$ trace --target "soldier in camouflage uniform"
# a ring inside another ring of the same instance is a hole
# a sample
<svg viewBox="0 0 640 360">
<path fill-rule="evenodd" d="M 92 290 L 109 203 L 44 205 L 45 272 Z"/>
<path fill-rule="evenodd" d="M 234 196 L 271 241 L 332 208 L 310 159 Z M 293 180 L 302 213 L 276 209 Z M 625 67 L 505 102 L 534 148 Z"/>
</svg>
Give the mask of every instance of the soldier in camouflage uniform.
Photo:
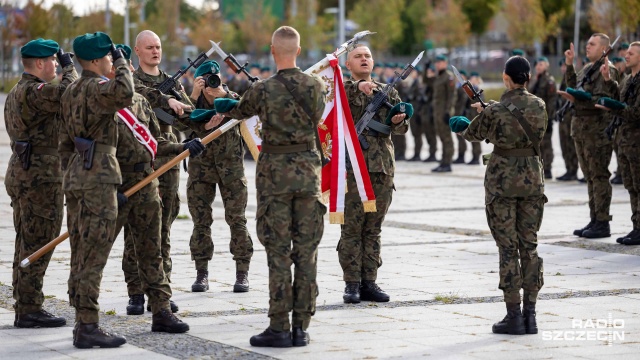
<svg viewBox="0 0 640 360">
<path fill-rule="evenodd" d="M 240 120 L 258 114 L 262 123 L 262 148 L 256 170 L 257 206 L 256 222 L 259 240 L 265 247 L 269 268 L 269 308 L 270 326 L 262 333 L 250 338 L 251 345 L 276 347 L 305 346 L 309 341 L 307 329 L 314 313 L 318 288 L 316 280 L 317 266 L 317 248 L 324 230 L 323 216 L 327 209 L 321 202 L 320 186 L 321 158 L 315 143 L 317 131 L 324 109 L 324 84 L 321 79 L 303 73 L 296 65 L 296 58 L 300 52 L 300 38 L 297 30 L 284 25 L 273 33 L 271 49 L 278 70 L 275 76 L 255 83 L 246 92 L 235 108 L 226 115 Z M 292 285 L 291 263 L 295 265 Z M 216 99 L 216 106 L 219 101 L 234 101 L 227 99 Z M 290 324 L 289 313 L 293 310 L 292 320 Z M 222 116 L 216 115 L 217 120 L 222 122 Z"/>
<path fill-rule="evenodd" d="M 346 284 L 343 299 L 345 303 L 358 303 L 362 300 L 368 301 L 385 302 L 389 301 L 389 297 L 376 283 L 378 268 L 382 265 L 381 252 L 381 226 L 391 202 L 394 185 L 393 179 L 395 168 L 393 153 L 393 146 L 389 134 L 406 134 L 409 125 L 404 113 L 392 117 L 392 123 L 388 125 L 384 123 L 389 110 L 383 107 L 372 121 L 382 122 L 389 132 L 384 133 L 368 128 L 363 132 L 369 145 L 363 152 L 376 198 L 376 212 L 364 212 L 364 208 L 358 192 L 353 170 L 348 167 L 347 174 L 347 193 L 345 199 L 345 220 L 341 230 L 341 236 L 337 248 L 340 264 L 343 270 L 343 279 Z M 374 89 L 386 85 L 371 79 L 373 60 L 369 48 L 363 45 L 357 45 L 347 56 L 346 65 L 352 73 L 352 78 L 344 84 L 347 97 L 354 121 L 361 118 L 370 100 Z M 400 103 L 401 99 L 395 90 L 390 90 L 388 102 L 393 105 Z"/>
<path fill-rule="evenodd" d="M 229 245 L 230 251 L 236 264 L 236 281 L 233 288 L 234 292 L 249 292 L 248 270 L 253 252 L 253 243 L 246 226 L 247 220 L 245 214 L 248 198 L 247 180 L 244 173 L 244 149 L 239 127 L 236 126 L 211 142 L 202 156 L 189 162 L 188 170 L 187 195 L 189 209 L 194 225 L 190 241 L 191 258 L 195 261 L 197 276 L 192 288 L 192 292 L 202 292 L 209 289 L 208 278 L 208 262 L 213 258 L 214 246 L 211 234 L 211 226 L 213 222 L 212 205 L 216 195 L 216 186 L 220 189 L 225 211 L 225 220 L 230 228 L 231 236 Z M 217 88 L 212 88 L 206 85 L 205 78 L 219 73 L 219 65 L 213 61 L 206 61 L 196 70 L 196 79 L 191 99 L 198 109 L 213 109 L 214 98 L 224 98 L 239 99 L 238 95 L 228 90 L 227 85 L 222 84 Z M 216 129 L 200 127 L 192 132 L 189 138 L 204 137 Z"/>
<path fill-rule="evenodd" d="M 572 111 L 567 111 L 565 114 L 563 119 L 557 119 L 560 120 L 558 127 L 559 131 L 560 143 L 562 154 L 566 169 L 566 173 L 555 179 L 559 181 L 570 181 L 577 180 L 578 162 L 575 146 L 575 142 L 571 136 Z M 565 60 L 562 58 L 560 65 L 563 76 L 560 88 L 561 91 L 565 91 L 567 87 L 564 75 L 566 72 L 566 67 Z M 556 109 L 560 109 L 568 100 L 567 100 L 560 96 L 556 96 Z M 557 114 L 553 114 L 554 120 Z"/>
<path fill-rule="evenodd" d="M 500 288 L 504 293 L 507 310 L 507 317 L 493 326 L 493 333 L 510 334 L 537 334 L 535 309 L 538 293 L 543 284 L 543 262 L 537 251 L 537 232 L 541 225 L 545 203 L 543 171 L 539 145 L 545 133 L 548 122 L 544 101 L 528 92 L 524 84 L 530 79 L 530 65 L 524 57 L 515 56 L 506 61 L 503 79 L 507 89 L 499 102 L 492 101 L 484 111 L 479 103 L 473 105 L 480 113 L 461 134 L 468 141 L 482 141 L 487 139 L 494 144 L 493 153 L 488 163 L 485 178 L 485 200 L 488 225 L 499 249 Z M 521 311 L 520 289 L 523 289 L 524 315 Z"/>
<path fill-rule="evenodd" d="M 432 170 L 432 172 L 451 172 L 451 164 L 454 150 L 453 145 L 453 139 L 448 124 L 453 103 L 455 87 L 453 74 L 447 69 L 448 65 L 447 57 L 443 55 L 438 55 L 435 60 L 435 66 L 436 72 L 429 71 L 427 77 L 429 85 L 433 87 L 433 118 L 437 134 L 442 144 L 443 150 L 440 165 Z"/>
<path fill-rule="evenodd" d="M 401 160 L 401 161 L 406 160 L 406 134 L 405 133 L 401 134 L 391 134 L 391 139 L 394 145 L 394 156 L 396 161 Z M 400 81 L 397 86 L 397 91 L 400 97 L 404 99 L 409 99 L 412 85 L 415 80 L 415 76 L 409 76 L 404 80 Z M 355 121 L 357 122 L 360 119 L 356 117 Z M 404 69 L 400 68 L 400 72 Z M 417 72 L 412 72 L 413 75 Z"/>
<path fill-rule="evenodd" d="M 460 84 L 456 84 L 454 114 L 457 115 L 466 117 L 471 103 L 471 100 L 463 89 Z M 467 148 L 466 140 L 459 135 L 456 136 L 458 143 L 458 158 L 452 163 L 459 164 L 466 164 L 464 159 Z M 467 75 L 464 70 L 460 70 L 460 74 L 464 80 L 467 80 Z M 479 144 L 478 142 L 473 144 Z"/>
<path fill-rule="evenodd" d="M 622 171 L 623 183 L 629 193 L 632 213 L 631 218 L 633 229 L 630 233 L 617 239 L 617 243 L 628 245 L 640 245 L 640 126 L 639 122 L 640 118 L 640 42 L 632 42 L 625 55 L 631 74 L 625 76 L 620 85 L 620 101 L 626 105 L 624 109 L 612 111 L 621 123 L 616 132 L 615 140 L 618 145 L 619 167 Z M 603 66 L 600 73 L 607 82 L 612 81 L 607 67 Z M 595 106 L 602 108 L 599 104 Z"/>
<path fill-rule="evenodd" d="M 49 252 L 25 268 L 19 266 L 20 261 L 39 249 L 60 233 L 63 214 L 62 176 L 57 148 L 59 124 L 57 115 L 60 105 L 60 97 L 68 85 L 78 78 L 69 53 L 65 55 L 54 40 L 37 39 L 29 42 L 21 48 L 22 62 L 25 70 L 20 80 L 7 95 L 4 110 L 5 125 L 13 151 L 9 162 L 4 182 L 13 208 L 14 227 L 16 232 L 12 282 L 15 314 L 14 326 L 24 328 L 65 326 L 65 318 L 55 316 L 42 309 L 44 298 L 42 290 L 44 276 L 53 252 Z M 57 85 L 49 84 L 56 76 L 57 60 L 63 69 L 62 81 Z"/>
<path fill-rule="evenodd" d="M 408 101 L 411 102 L 414 108 L 414 115 L 410 124 L 410 129 L 414 139 L 414 156 L 408 161 L 421 161 L 420 155 L 423 144 L 423 134 L 426 138 L 429 149 L 429 158 L 435 158 L 435 153 L 437 149 L 437 138 L 430 119 L 430 110 L 428 102 L 427 92 L 426 86 L 422 80 L 421 71 L 417 66 L 416 71 L 411 74 L 415 79 L 409 91 L 409 96 Z"/>
<path fill-rule="evenodd" d="M 564 92 L 560 93 L 574 102 L 575 110 L 575 115 L 572 120 L 572 133 L 575 143 L 580 166 L 587 181 L 591 221 L 584 227 L 574 231 L 574 235 L 589 238 L 610 237 L 610 227 L 609 222 L 612 218 L 610 212 L 612 189 L 609 179 L 611 175 L 608 169 L 612 154 L 612 142 L 605 133 L 605 129 L 611 120 L 609 114 L 593 106 L 599 98 L 605 96 L 617 99 L 618 91 L 616 82 L 619 76 L 618 72 L 612 64 L 608 64 L 613 81 L 605 82 L 597 68 L 583 86 L 583 90 L 591 94 L 591 100 L 584 100 L 576 99 Z M 565 75 L 568 87 L 575 88 L 582 79 L 609 46 L 609 37 L 603 34 L 595 33 L 587 42 L 586 53 L 590 62 L 576 74 L 573 64 L 575 55 L 572 43 L 570 49 L 565 51 L 565 60 L 567 67 Z"/>
<path fill-rule="evenodd" d="M 204 146 L 197 140 L 184 144 L 174 144 L 158 136 L 160 132 L 157 120 L 146 99 L 141 94 L 134 94 L 132 105 L 117 112 L 118 141 L 116 155 L 122 176 L 122 184 L 117 188 L 118 211 L 114 239 L 118 235 L 123 226 L 127 225 L 131 235 L 125 238 L 125 254 L 134 253 L 138 267 L 135 277 L 138 284 L 126 278 L 132 276 L 125 271 L 125 279 L 128 285 L 129 296 L 145 297 L 142 293 L 135 293 L 141 289 L 149 298 L 149 303 L 152 313 L 152 331 L 182 333 L 189 330 L 189 326 L 173 315 L 170 306 L 171 289 L 164 273 L 161 252 L 160 220 L 161 209 L 157 186 L 159 181 L 154 180 L 127 199 L 124 192 L 142 180 L 153 172 L 152 162 L 157 154 L 177 155 L 186 149 L 190 149 L 192 157 L 204 151 Z M 123 49 L 131 70 L 134 70 L 129 61 L 131 50 L 128 46 L 118 45 Z M 144 312 L 143 306 L 135 307 L 139 316 Z M 107 78 L 114 79 L 116 70 L 114 68 Z M 130 307 L 127 307 L 127 314 L 132 314 Z"/>
<path fill-rule="evenodd" d="M 61 97 L 61 114 L 63 121 L 60 130 L 58 147 L 64 172 L 63 183 L 67 205 L 68 225 L 71 251 L 71 269 L 68 284 L 69 301 L 76 311 L 76 325 L 73 332 L 74 344 L 77 348 L 106 347 L 117 347 L 127 342 L 124 337 L 104 332 L 98 325 L 99 317 L 98 299 L 103 270 L 113 244 L 117 213 L 117 203 L 116 188 L 123 182 L 115 155 L 118 136 L 118 128 L 115 114 L 118 110 L 131 105 L 134 92 L 133 80 L 129 67 L 120 50 L 116 49 L 108 35 L 99 32 L 80 36 L 74 39 L 73 48 L 83 70 L 81 77 L 69 86 Z M 114 80 L 108 81 L 103 77 L 110 73 L 112 65 L 116 68 Z"/>
<path fill-rule="evenodd" d="M 530 93 L 540 98 L 545 102 L 549 123 L 545 135 L 541 144 L 541 149 L 544 168 L 544 175 L 545 179 L 552 179 L 551 167 L 554 157 L 552 144 L 553 120 L 555 113 L 555 103 L 557 95 L 557 90 L 555 80 L 548 71 L 549 63 L 547 57 L 539 57 L 534 65 L 536 70 L 536 76 L 535 80 L 530 82 L 528 87 Z"/>
<path fill-rule="evenodd" d="M 179 141 L 173 131 L 173 125 L 182 131 L 188 128 L 180 123 L 185 110 L 193 107 L 181 85 L 177 84 L 175 89 L 180 95 L 182 99 L 179 101 L 171 96 L 163 94 L 155 87 L 171 76 L 158 68 L 162 57 L 162 49 L 159 37 L 154 33 L 148 30 L 144 30 L 136 37 L 136 45 L 134 49 L 140 61 L 139 67 L 133 74 L 136 84 L 136 92 L 144 96 L 153 108 L 159 108 L 166 113 L 170 124 L 159 118 L 161 137 L 174 143 Z M 172 267 L 170 252 L 170 227 L 177 217 L 180 209 L 180 201 L 178 192 L 180 172 L 179 165 L 177 165 L 159 177 L 159 190 L 162 207 L 162 252 L 164 272 L 170 283 Z M 135 278 L 136 268 L 135 255 L 125 253 L 123 260 L 123 269 L 132 275 L 130 280 L 139 283 Z M 158 169 L 171 160 L 173 156 L 158 156 L 154 162 L 154 169 Z M 125 237 L 129 235 L 125 227 Z"/>
</svg>

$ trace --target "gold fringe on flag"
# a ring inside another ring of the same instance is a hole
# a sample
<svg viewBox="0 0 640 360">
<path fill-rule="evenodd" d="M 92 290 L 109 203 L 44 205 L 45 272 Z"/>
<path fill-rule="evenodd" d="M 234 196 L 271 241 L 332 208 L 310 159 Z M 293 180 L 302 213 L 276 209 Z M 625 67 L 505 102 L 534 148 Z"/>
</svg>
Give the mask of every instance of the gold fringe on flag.
<svg viewBox="0 0 640 360">
<path fill-rule="evenodd" d="M 330 224 L 344 224 L 344 213 L 342 212 L 337 212 L 333 213 L 330 213 Z"/>
<path fill-rule="evenodd" d="M 328 204 L 330 200 L 330 191 L 328 190 L 323 193 L 322 192 L 321 198 L 322 196 L 321 200 L 324 205 Z"/>
<path fill-rule="evenodd" d="M 241 136 L 242 136 L 253 158 L 256 162 L 258 161 L 259 151 L 259 150 L 252 136 L 251 135 L 250 131 L 247 127 L 246 122 L 243 121 L 240 125 Z"/>
<path fill-rule="evenodd" d="M 368 200 L 363 202 L 364 212 L 376 212 L 376 200 Z"/>
</svg>

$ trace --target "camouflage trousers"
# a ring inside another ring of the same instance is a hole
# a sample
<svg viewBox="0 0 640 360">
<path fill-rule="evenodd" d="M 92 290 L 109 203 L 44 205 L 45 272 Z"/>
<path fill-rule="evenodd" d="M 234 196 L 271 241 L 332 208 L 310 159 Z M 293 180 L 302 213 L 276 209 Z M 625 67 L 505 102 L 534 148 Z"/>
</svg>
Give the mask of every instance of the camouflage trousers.
<svg viewBox="0 0 640 360">
<path fill-rule="evenodd" d="M 225 210 L 225 220 L 230 228 L 230 241 L 229 245 L 230 251 L 236 264 L 236 271 L 249 271 L 250 261 L 253 254 L 253 243 L 246 226 L 247 220 L 245 214 L 248 198 L 247 181 L 245 176 L 232 181 L 226 184 L 192 180 L 187 189 L 187 196 L 189 209 L 194 225 L 190 241 L 191 259 L 196 261 L 196 270 L 206 270 L 208 261 L 212 259 L 214 251 L 214 245 L 211 234 L 211 226 L 213 222 L 212 205 L 216 195 L 216 185 L 218 186 Z"/>
<path fill-rule="evenodd" d="M 396 159 L 404 159 L 406 152 L 406 139 L 405 134 L 399 135 L 392 134 L 391 137 L 392 141 L 394 145 L 394 155 Z"/>
<path fill-rule="evenodd" d="M 423 113 L 418 114 L 418 110 L 413 116 L 409 123 L 411 132 L 414 138 L 414 156 L 419 156 L 423 145 L 423 134 L 426 138 L 426 140 L 429 147 L 429 156 L 435 156 L 437 149 L 437 139 L 432 117 L 426 115 L 426 110 L 419 110 Z"/>
<path fill-rule="evenodd" d="M 577 172 L 578 168 L 578 163 L 577 154 L 575 146 L 575 142 L 571 136 L 571 117 L 567 114 L 562 122 L 559 123 L 558 128 L 559 126 L 560 144 L 563 158 L 565 163 L 566 171 L 573 174 Z"/>
<path fill-rule="evenodd" d="M 308 329 L 311 317 L 315 312 L 318 287 L 316 280 L 317 270 L 317 249 L 323 234 L 324 226 L 323 217 L 327 208 L 320 202 L 320 197 L 314 193 L 296 193 L 266 196 L 258 194 L 258 205 L 256 217 L 258 238 L 266 250 L 269 272 L 269 308 L 270 326 L 273 330 L 280 331 L 290 330 L 289 312 L 293 311 L 291 325 Z M 291 264 L 295 266 L 292 280 Z"/>
<path fill-rule="evenodd" d="M 454 151 L 453 138 L 451 130 L 449 126 L 448 119 L 445 119 L 445 113 L 441 111 L 434 111 L 434 120 L 436 132 L 442 144 L 442 154 L 441 165 L 450 165 L 452 161 Z"/>
<path fill-rule="evenodd" d="M 544 283 L 543 274 L 543 259 L 537 255 L 537 234 L 542 222 L 544 206 L 547 200 L 544 195 L 521 198 L 511 198 L 487 195 L 486 214 L 489 227 L 499 250 L 499 272 L 500 276 L 499 287 L 503 291 L 505 303 L 520 303 L 520 289 L 523 289 L 523 299 L 525 304 L 536 302 L 538 294 Z"/>
<path fill-rule="evenodd" d="M 612 146 L 611 142 L 604 144 L 599 143 L 583 138 L 574 138 L 579 163 L 587 183 L 589 200 L 590 218 L 600 221 L 609 221 L 613 218 L 610 215 L 610 208 L 612 193 L 612 187 L 609 181 L 611 174 L 608 168 L 612 155 Z"/>
<path fill-rule="evenodd" d="M 44 300 L 43 287 L 43 279 L 52 255 L 53 251 L 48 252 L 36 261 L 25 268 L 19 266 L 21 261 L 32 254 L 50 241 L 57 237 L 60 233 L 64 209 L 63 200 L 63 194 L 60 183 L 45 183 L 33 187 L 13 186 L 7 186 L 6 190 L 10 197 L 13 210 L 13 216 L 14 228 L 16 233 L 12 283 L 13 289 L 14 306 L 16 314 L 25 314 L 40 311 Z"/>
<path fill-rule="evenodd" d="M 459 135 L 455 134 L 458 141 L 458 156 L 464 159 L 465 154 L 467 149 L 467 141 Z M 471 142 L 472 153 L 472 157 L 476 159 L 479 159 L 481 155 L 481 143 L 479 142 Z"/>
<path fill-rule="evenodd" d="M 69 302 L 76 310 L 76 322 L 87 323 L 97 323 L 99 319 L 99 309 L 98 300 L 103 270 L 105 266 L 115 239 L 114 235 L 117 215 L 116 184 L 97 184 L 91 189 L 65 191 L 67 206 L 67 222 L 71 250 L 70 273 L 68 284 Z"/>
<path fill-rule="evenodd" d="M 161 251 L 161 207 L 157 185 L 151 183 L 132 195 L 126 204 L 119 209 L 116 224 L 115 238 L 124 226 L 125 234 L 122 267 L 129 296 L 145 293 L 148 297 L 152 312 L 156 313 L 163 309 L 169 309 L 169 300 L 172 294 L 169 283 L 165 276 Z"/>
<path fill-rule="evenodd" d="M 640 229 L 640 144 L 632 144 L 619 146 L 618 158 L 619 162 L 619 168 L 622 173 L 624 187 L 629 192 L 632 214 L 631 219 L 634 229 Z"/>
<path fill-rule="evenodd" d="M 552 167 L 552 163 L 554 159 L 554 156 L 552 142 L 552 136 L 553 132 L 550 124 L 546 131 L 540 144 L 540 149 L 542 157 L 544 167 L 544 171 L 551 171 Z"/>
<path fill-rule="evenodd" d="M 362 201 L 359 195 L 356 182 L 352 172 L 348 172 L 347 183 L 347 193 L 345 199 L 345 221 L 341 228 L 341 236 L 337 248 L 339 259 L 343 272 L 343 281 L 348 282 L 359 282 L 363 280 L 376 280 L 378 269 L 382 264 L 381 251 L 381 226 L 392 200 L 393 184 L 393 177 L 382 173 L 369 173 L 376 198 L 376 212 L 364 212 Z"/>
<path fill-rule="evenodd" d="M 159 191 L 162 208 L 161 227 L 161 250 L 162 254 L 164 271 L 168 281 L 171 282 L 172 262 L 170 254 L 171 247 L 170 242 L 170 234 L 171 226 L 178 216 L 180 208 L 180 200 L 178 190 L 179 187 L 180 169 L 173 169 L 168 171 L 158 178 L 159 182 Z"/>
</svg>

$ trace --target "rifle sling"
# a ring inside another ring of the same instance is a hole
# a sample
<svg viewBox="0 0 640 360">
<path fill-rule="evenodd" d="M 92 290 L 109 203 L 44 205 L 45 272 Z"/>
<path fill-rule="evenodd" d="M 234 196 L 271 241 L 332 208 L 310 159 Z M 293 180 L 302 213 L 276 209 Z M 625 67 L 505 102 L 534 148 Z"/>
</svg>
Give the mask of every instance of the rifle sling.
<svg viewBox="0 0 640 360">
<path fill-rule="evenodd" d="M 307 103 L 300 95 L 297 91 L 295 86 L 289 81 L 285 78 L 279 73 L 272 77 L 277 80 L 284 85 L 293 97 L 297 103 L 301 106 L 307 115 L 311 123 L 311 125 L 315 127 L 315 137 L 316 147 L 321 157 L 322 163 L 324 165 L 329 161 L 325 158 L 317 127 L 313 124 L 312 120 L 312 116 L 313 112 Z"/>
<path fill-rule="evenodd" d="M 529 139 L 532 142 L 533 146 L 534 155 L 541 158 L 540 146 L 540 140 L 537 139 L 531 127 L 522 114 L 520 110 L 512 103 L 506 101 L 502 103 L 513 116 L 515 117 Z"/>
<path fill-rule="evenodd" d="M 163 123 L 167 125 L 172 125 L 174 122 L 174 117 L 165 111 L 161 108 L 153 108 L 153 110 L 161 124 Z"/>
<path fill-rule="evenodd" d="M 387 125 L 381 123 L 372 119 L 368 124 L 368 128 L 375 131 L 385 135 L 390 135 L 391 131 L 391 127 Z"/>
</svg>

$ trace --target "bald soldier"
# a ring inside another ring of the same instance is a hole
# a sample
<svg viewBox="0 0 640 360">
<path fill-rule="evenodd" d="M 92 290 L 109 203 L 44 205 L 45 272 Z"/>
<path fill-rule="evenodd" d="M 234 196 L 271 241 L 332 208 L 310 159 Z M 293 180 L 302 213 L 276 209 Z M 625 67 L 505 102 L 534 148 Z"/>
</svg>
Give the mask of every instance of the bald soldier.
<svg viewBox="0 0 640 360">
<path fill-rule="evenodd" d="M 44 295 L 42 291 L 44 275 L 53 252 L 49 252 L 25 268 L 19 267 L 19 262 L 60 234 L 63 212 L 62 176 L 57 148 L 59 119 L 56 115 L 60 107 L 60 97 L 69 84 L 78 78 L 70 53 L 64 53 L 54 40 L 37 39 L 29 42 L 20 49 L 24 71 L 20 80 L 11 90 L 7 96 L 4 109 L 5 124 L 12 150 L 5 178 L 6 190 L 10 197 L 16 234 L 13 267 L 13 291 L 15 315 L 14 326 L 22 328 L 65 326 L 66 320 L 42 309 Z M 48 83 L 56 78 L 56 68 L 58 61 L 63 69 L 62 81 L 56 85 Z"/>
<path fill-rule="evenodd" d="M 315 310 L 318 285 L 316 281 L 317 265 L 317 248 L 323 233 L 326 208 L 321 202 L 320 186 L 321 156 L 315 145 L 317 127 L 321 120 L 325 105 L 324 83 L 318 77 L 305 74 L 296 66 L 296 59 L 300 52 L 300 36 L 294 28 L 283 25 L 273 33 L 271 51 L 277 67 L 277 75 L 257 82 L 247 90 L 240 101 L 227 115 L 240 120 L 258 114 L 262 123 L 262 147 L 256 169 L 257 207 L 256 221 L 258 238 L 265 247 L 269 268 L 269 309 L 270 325 L 263 333 L 250 337 L 251 346 L 274 347 L 305 346 L 311 341 L 307 329 Z M 215 106 L 218 110 L 222 104 L 237 102 L 231 99 L 215 99 Z M 291 266 L 293 262 L 295 266 L 292 280 Z M 219 122 L 223 119 L 221 115 L 216 115 Z M 291 322 L 288 315 L 293 310 Z"/>
</svg>

